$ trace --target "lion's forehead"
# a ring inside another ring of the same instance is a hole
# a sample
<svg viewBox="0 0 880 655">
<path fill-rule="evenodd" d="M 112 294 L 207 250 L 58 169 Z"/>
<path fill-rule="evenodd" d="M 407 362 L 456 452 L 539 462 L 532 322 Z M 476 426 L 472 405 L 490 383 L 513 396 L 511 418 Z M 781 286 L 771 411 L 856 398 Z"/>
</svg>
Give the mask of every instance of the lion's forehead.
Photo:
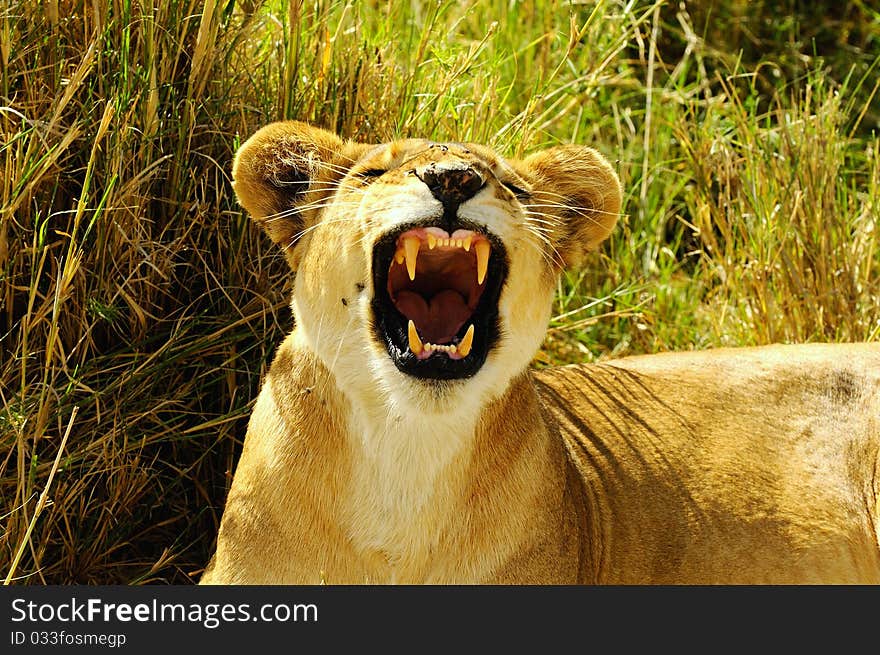
<svg viewBox="0 0 880 655">
<path fill-rule="evenodd" d="M 480 144 L 452 142 L 438 142 L 425 139 L 402 139 L 375 146 L 362 155 L 355 165 L 354 170 L 379 170 L 390 172 L 399 169 L 404 172 L 410 169 L 432 163 L 447 161 L 462 161 L 498 176 L 512 173 L 516 170 L 510 163 L 492 149 Z"/>
</svg>

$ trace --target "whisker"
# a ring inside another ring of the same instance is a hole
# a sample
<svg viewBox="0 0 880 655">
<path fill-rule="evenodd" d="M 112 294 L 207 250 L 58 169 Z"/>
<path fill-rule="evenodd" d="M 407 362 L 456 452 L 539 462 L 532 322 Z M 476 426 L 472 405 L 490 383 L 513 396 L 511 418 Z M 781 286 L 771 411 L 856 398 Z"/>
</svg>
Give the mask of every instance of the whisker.
<svg viewBox="0 0 880 655">
<path fill-rule="evenodd" d="M 307 227 L 292 235 L 290 242 L 286 247 L 287 248 L 291 247 L 297 243 L 301 238 L 309 232 L 314 230 L 322 226 L 337 223 L 346 223 L 355 219 L 345 217 L 330 219 L 325 219 L 313 225 Z"/>
<path fill-rule="evenodd" d="M 529 204 L 524 206 L 530 210 L 533 208 L 549 208 L 560 209 L 581 214 L 586 214 L 590 213 L 607 215 L 622 216 L 622 212 L 612 212 L 592 207 L 577 206 L 573 205 L 548 203 L 550 204 Z"/>
</svg>

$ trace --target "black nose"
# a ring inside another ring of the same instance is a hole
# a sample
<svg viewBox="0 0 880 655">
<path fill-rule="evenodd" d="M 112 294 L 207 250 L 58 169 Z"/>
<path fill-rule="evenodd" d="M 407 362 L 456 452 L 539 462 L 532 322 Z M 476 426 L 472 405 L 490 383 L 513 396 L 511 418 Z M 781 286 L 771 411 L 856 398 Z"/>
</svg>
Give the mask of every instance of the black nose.
<svg viewBox="0 0 880 655">
<path fill-rule="evenodd" d="M 484 181 L 481 175 L 473 168 L 462 162 L 453 163 L 432 163 L 417 171 L 417 176 L 427 185 L 434 197 L 441 201 L 445 205 L 459 205 L 474 196 L 484 186 Z"/>
</svg>

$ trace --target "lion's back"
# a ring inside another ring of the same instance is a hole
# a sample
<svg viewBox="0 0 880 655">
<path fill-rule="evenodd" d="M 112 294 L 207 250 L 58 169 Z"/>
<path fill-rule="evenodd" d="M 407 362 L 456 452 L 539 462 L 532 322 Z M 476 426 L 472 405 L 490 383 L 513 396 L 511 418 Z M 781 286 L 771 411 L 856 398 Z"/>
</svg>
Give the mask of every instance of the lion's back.
<svg viewBox="0 0 880 655">
<path fill-rule="evenodd" d="M 559 430 L 589 492 L 620 544 L 632 544 L 639 551 L 616 559 L 626 563 L 626 577 L 672 582 L 684 569 L 706 581 L 880 581 L 880 536 L 877 532 L 880 470 L 880 344 L 776 346 L 633 357 L 602 364 L 567 366 L 535 372 L 534 379 L 546 411 Z M 790 567 L 799 559 L 797 576 Z M 735 576 L 738 565 L 744 577 Z"/>
</svg>

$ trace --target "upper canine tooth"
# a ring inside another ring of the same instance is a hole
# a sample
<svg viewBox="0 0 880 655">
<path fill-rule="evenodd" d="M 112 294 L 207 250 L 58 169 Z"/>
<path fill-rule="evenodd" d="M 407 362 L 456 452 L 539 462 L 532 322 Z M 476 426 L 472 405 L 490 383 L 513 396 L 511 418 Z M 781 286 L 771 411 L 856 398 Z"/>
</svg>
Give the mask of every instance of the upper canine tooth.
<svg viewBox="0 0 880 655">
<path fill-rule="evenodd" d="M 423 346 L 413 321 L 409 319 L 408 326 L 408 338 L 410 350 L 415 354 L 418 355 L 423 351 Z"/>
<path fill-rule="evenodd" d="M 462 357 L 466 357 L 470 352 L 472 347 L 474 332 L 474 325 L 471 324 L 457 347 L 458 354 Z"/>
<path fill-rule="evenodd" d="M 414 280 L 415 276 L 418 253 L 420 245 L 420 238 L 413 236 L 404 238 L 404 245 L 406 265 L 409 277 L 411 281 Z"/>
<path fill-rule="evenodd" d="M 474 244 L 477 260 L 477 280 L 478 284 L 482 284 L 486 276 L 488 265 L 490 250 L 490 245 L 488 241 L 484 240 L 481 240 Z"/>
</svg>

